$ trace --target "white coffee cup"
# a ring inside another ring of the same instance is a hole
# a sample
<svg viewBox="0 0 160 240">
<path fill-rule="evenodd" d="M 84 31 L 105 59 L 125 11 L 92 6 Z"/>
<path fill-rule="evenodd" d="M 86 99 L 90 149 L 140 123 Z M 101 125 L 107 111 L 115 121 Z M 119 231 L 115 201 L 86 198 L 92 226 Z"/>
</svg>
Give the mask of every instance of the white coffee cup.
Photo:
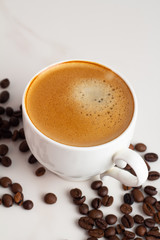
<svg viewBox="0 0 160 240">
<path fill-rule="evenodd" d="M 135 126 L 137 115 L 137 102 L 136 97 L 134 91 L 128 82 L 125 81 L 132 93 L 134 100 L 134 113 L 131 122 L 125 131 L 119 136 L 115 139 L 111 141 L 101 145 L 88 147 L 81 147 L 69 146 L 55 141 L 51 139 L 46 136 L 36 128 L 30 119 L 27 113 L 25 103 L 25 99 L 27 92 L 29 86 L 33 79 L 43 71 L 47 69 L 47 67 L 34 76 L 28 84 L 24 92 L 22 105 L 23 111 L 23 117 L 24 129 L 27 142 L 31 151 L 41 164 L 51 171 L 63 178 L 69 180 L 73 181 L 77 181 L 86 180 L 96 175 L 100 174 L 100 175 L 103 180 L 106 176 L 110 176 L 115 178 L 124 184 L 128 186 L 138 186 L 142 184 L 146 181 L 148 174 L 148 170 L 146 165 L 144 161 L 139 154 L 132 150 L 128 148 L 132 138 Z M 136 177 L 129 172 L 123 169 L 126 165 L 127 163 L 132 167 L 136 174 Z M 55 63 L 49 67 L 54 67 Z"/>
</svg>

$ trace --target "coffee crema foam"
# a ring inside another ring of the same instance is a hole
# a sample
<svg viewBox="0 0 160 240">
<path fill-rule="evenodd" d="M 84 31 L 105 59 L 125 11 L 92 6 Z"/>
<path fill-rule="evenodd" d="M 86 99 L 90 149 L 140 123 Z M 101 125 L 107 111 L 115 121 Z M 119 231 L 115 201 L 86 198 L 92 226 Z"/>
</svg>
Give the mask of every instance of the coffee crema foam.
<svg viewBox="0 0 160 240">
<path fill-rule="evenodd" d="M 73 146 L 84 147 L 94 146 L 106 143 L 114 139 L 124 132 L 132 120 L 134 109 L 134 101 L 131 91 L 121 77 L 116 74 L 104 66 L 95 63 L 82 61 L 72 61 L 64 63 L 58 64 L 42 72 L 34 78 L 30 85 L 26 94 L 26 108 L 29 116 L 34 125 L 46 136 L 60 143 Z"/>
</svg>

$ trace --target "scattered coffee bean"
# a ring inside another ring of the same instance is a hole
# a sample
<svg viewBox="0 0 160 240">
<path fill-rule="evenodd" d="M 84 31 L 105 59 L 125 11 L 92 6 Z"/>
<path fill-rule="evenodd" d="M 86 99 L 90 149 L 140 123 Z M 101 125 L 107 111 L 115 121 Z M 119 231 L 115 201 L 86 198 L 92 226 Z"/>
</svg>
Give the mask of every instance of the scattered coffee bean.
<svg viewBox="0 0 160 240">
<path fill-rule="evenodd" d="M 22 186 L 18 183 L 13 183 L 11 186 L 11 191 L 16 194 L 18 192 L 22 192 Z"/>
<path fill-rule="evenodd" d="M 149 172 L 151 168 L 149 164 L 145 159 L 144 161 L 148 169 Z"/>
<path fill-rule="evenodd" d="M 101 199 L 99 198 L 94 198 L 91 203 L 92 207 L 95 209 L 97 209 L 101 207 Z"/>
<path fill-rule="evenodd" d="M 116 233 L 119 234 L 123 233 L 125 229 L 123 225 L 122 224 L 118 224 L 115 229 L 116 229 Z"/>
<path fill-rule="evenodd" d="M 52 204 L 56 203 L 57 199 L 56 195 L 53 193 L 47 193 L 44 197 L 44 199 L 45 203 L 50 204 Z"/>
<path fill-rule="evenodd" d="M 12 162 L 12 160 L 7 156 L 3 156 L 1 160 L 2 165 L 6 167 L 7 167 L 11 166 Z"/>
<path fill-rule="evenodd" d="M 19 146 L 19 150 L 22 152 L 27 152 L 29 149 L 28 145 L 25 139 L 24 142 L 23 140 Z"/>
<path fill-rule="evenodd" d="M 127 186 L 123 184 L 122 183 L 123 190 L 126 190 L 124 191 L 132 189 L 132 187 Z"/>
<path fill-rule="evenodd" d="M 134 201 L 133 196 L 131 194 L 127 193 L 124 195 L 124 202 L 130 205 L 132 205 Z"/>
<path fill-rule="evenodd" d="M 17 192 L 14 197 L 14 202 L 20 206 L 23 204 L 23 194 L 21 192 Z"/>
<path fill-rule="evenodd" d="M 149 216 L 153 216 L 155 214 L 155 210 L 153 206 L 147 202 L 145 203 L 144 201 L 143 206 L 144 207 L 142 207 L 145 214 Z"/>
<path fill-rule="evenodd" d="M 109 207 L 110 206 L 111 206 L 114 200 L 115 199 L 111 196 L 107 196 L 109 195 L 105 196 L 102 198 L 102 202 L 103 206 Z"/>
<path fill-rule="evenodd" d="M 95 223 L 98 228 L 104 230 L 107 228 L 107 223 L 104 219 L 100 218 L 99 219 L 95 219 Z"/>
<path fill-rule="evenodd" d="M 128 239 L 134 239 L 135 235 L 136 234 L 130 231 L 125 230 L 124 233 L 124 234 L 127 238 Z"/>
<path fill-rule="evenodd" d="M 121 221 L 124 226 L 124 227 L 128 228 L 132 228 L 134 224 L 134 221 L 132 216 L 128 214 L 125 214 L 121 219 Z"/>
<path fill-rule="evenodd" d="M 11 118 L 10 116 L 10 121 L 9 121 L 11 126 L 13 126 L 14 127 L 19 125 L 19 119 L 13 116 Z"/>
<path fill-rule="evenodd" d="M 103 186 L 99 188 L 98 191 L 98 195 L 102 197 L 107 196 L 108 192 L 108 188 L 105 186 Z"/>
<path fill-rule="evenodd" d="M 128 204 L 125 203 L 120 206 L 120 211 L 124 214 L 130 214 L 132 211 L 132 207 Z"/>
<path fill-rule="evenodd" d="M 84 229 L 89 230 L 93 228 L 94 224 L 94 220 L 92 218 L 88 217 L 81 217 L 78 222 L 79 226 Z"/>
<path fill-rule="evenodd" d="M 37 161 L 37 159 L 33 156 L 35 155 L 31 154 L 28 160 L 29 163 L 32 164 L 36 163 Z"/>
<path fill-rule="evenodd" d="M 5 156 L 8 152 L 8 150 L 9 150 L 7 145 L 3 144 L 0 144 L 0 154 L 1 156 Z"/>
<path fill-rule="evenodd" d="M 129 149 L 134 150 L 134 146 L 135 145 L 131 144 L 129 145 Z"/>
<path fill-rule="evenodd" d="M 10 117 L 13 115 L 13 111 L 14 112 L 12 107 L 7 107 L 6 110 L 6 115 Z"/>
<path fill-rule="evenodd" d="M 2 120 L 2 121 L 1 129 L 5 129 L 4 130 L 6 129 L 7 131 L 10 127 L 10 122 L 7 120 Z"/>
<path fill-rule="evenodd" d="M 86 198 L 87 197 L 83 196 L 79 198 L 74 198 L 73 201 L 74 204 L 79 205 L 83 204 L 85 202 Z"/>
<path fill-rule="evenodd" d="M 2 80 L 1 79 L 0 84 L 1 88 L 7 88 L 8 87 L 10 83 L 9 79 L 6 78 Z"/>
<path fill-rule="evenodd" d="M 97 238 L 95 237 L 91 237 L 87 238 L 87 240 L 97 240 Z"/>
<path fill-rule="evenodd" d="M 156 210 L 159 211 L 160 211 L 160 201 L 157 201 L 154 206 L 155 206 Z"/>
<path fill-rule="evenodd" d="M 105 228 L 104 235 L 107 239 L 108 238 L 115 235 L 116 233 L 115 227 L 108 227 L 106 230 Z"/>
<path fill-rule="evenodd" d="M 155 226 L 155 222 L 152 218 L 148 218 L 144 220 L 144 223 L 146 227 L 151 228 Z"/>
<path fill-rule="evenodd" d="M 140 225 L 136 227 L 135 231 L 137 235 L 143 237 L 147 231 L 146 227 L 142 225 Z"/>
<path fill-rule="evenodd" d="M 148 176 L 148 180 L 152 181 L 156 180 L 160 178 L 160 173 L 156 171 L 150 171 Z"/>
<path fill-rule="evenodd" d="M 153 227 L 152 226 L 151 231 L 159 231 L 159 228 L 157 227 Z"/>
<path fill-rule="evenodd" d="M 93 219 L 96 219 L 104 217 L 103 216 L 103 212 L 101 210 L 93 209 L 94 210 L 90 210 L 88 214 L 89 217 Z"/>
<path fill-rule="evenodd" d="M 137 214 L 137 216 L 136 214 L 133 218 L 135 223 L 140 224 L 141 224 L 145 221 L 144 220 L 143 216 Z"/>
<path fill-rule="evenodd" d="M 144 155 L 145 160 L 149 162 L 154 162 L 158 160 L 158 155 L 155 153 L 148 153 Z"/>
<path fill-rule="evenodd" d="M 90 229 L 88 232 L 89 236 L 98 238 L 102 238 L 104 235 L 104 231 L 101 229 Z"/>
<path fill-rule="evenodd" d="M 12 137 L 12 141 L 17 141 L 19 138 L 19 131 L 18 130 L 14 130 Z"/>
<path fill-rule="evenodd" d="M 157 224 L 160 224 L 160 211 L 154 214 L 154 219 Z"/>
<path fill-rule="evenodd" d="M 111 236 L 107 239 L 112 240 L 120 240 L 115 234 L 114 236 Z"/>
<path fill-rule="evenodd" d="M 80 214 L 87 215 L 89 211 L 89 208 L 87 204 L 83 204 L 79 206 L 79 210 Z"/>
<path fill-rule="evenodd" d="M 78 198 L 82 197 L 82 191 L 80 189 L 76 188 L 72 189 L 71 188 L 70 194 L 72 198 Z"/>
<path fill-rule="evenodd" d="M 10 185 L 11 187 L 12 182 L 10 178 L 6 177 L 2 177 L 0 180 L 0 185 L 5 188 L 9 187 Z"/>
<path fill-rule="evenodd" d="M 157 231 L 151 230 L 147 232 L 147 233 L 148 236 L 152 236 L 156 238 L 154 239 L 160 239 L 160 232 L 156 230 Z"/>
<path fill-rule="evenodd" d="M 5 108 L 1 106 L 0 107 L 0 115 L 3 115 L 5 112 Z"/>
<path fill-rule="evenodd" d="M 10 95 L 8 91 L 2 91 L 0 94 L 0 103 L 4 103 L 8 101 Z"/>
<path fill-rule="evenodd" d="M 33 202 L 31 200 L 27 200 L 23 202 L 23 208 L 27 210 L 31 210 L 33 207 Z"/>
<path fill-rule="evenodd" d="M 38 168 L 35 172 L 36 176 L 38 176 L 39 177 L 44 175 L 46 171 L 44 167 L 42 167 Z"/>
<path fill-rule="evenodd" d="M 135 149 L 140 152 L 142 152 L 146 151 L 147 148 L 145 144 L 141 143 L 137 143 L 135 146 Z"/>
<path fill-rule="evenodd" d="M 9 194 L 4 194 L 2 197 L 2 202 L 5 207 L 11 207 L 13 204 L 13 199 L 11 195 Z"/>
<path fill-rule="evenodd" d="M 145 193 L 151 196 L 153 196 L 157 194 L 157 191 L 155 187 L 153 186 L 148 185 L 148 187 L 147 185 L 144 189 Z"/>
<path fill-rule="evenodd" d="M 117 221 L 117 217 L 116 216 L 112 214 L 108 214 L 105 218 L 106 222 L 110 225 L 112 225 L 116 223 Z"/>
<path fill-rule="evenodd" d="M 22 127 L 19 131 L 19 135 L 21 139 L 25 139 L 24 129 Z"/>
<path fill-rule="evenodd" d="M 0 130 L 0 133 L 2 137 L 8 139 L 12 137 L 12 132 L 10 130 L 6 129 L 5 130 L 4 128 Z"/>
<path fill-rule="evenodd" d="M 144 198 L 143 193 L 138 189 L 133 189 L 132 191 L 132 195 L 134 199 L 135 202 L 143 202 Z"/>
<path fill-rule="evenodd" d="M 103 185 L 102 181 L 98 180 L 93 182 L 92 181 L 91 187 L 92 189 L 97 190 L 101 187 L 102 187 L 102 183 Z"/>
<path fill-rule="evenodd" d="M 147 202 L 151 204 L 152 205 L 154 205 L 156 203 L 157 199 L 156 198 L 151 196 L 148 196 L 144 198 L 144 202 Z"/>
<path fill-rule="evenodd" d="M 16 111 L 14 111 L 13 116 L 17 118 L 22 118 L 22 111 L 18 110 Z"/>
</svg>

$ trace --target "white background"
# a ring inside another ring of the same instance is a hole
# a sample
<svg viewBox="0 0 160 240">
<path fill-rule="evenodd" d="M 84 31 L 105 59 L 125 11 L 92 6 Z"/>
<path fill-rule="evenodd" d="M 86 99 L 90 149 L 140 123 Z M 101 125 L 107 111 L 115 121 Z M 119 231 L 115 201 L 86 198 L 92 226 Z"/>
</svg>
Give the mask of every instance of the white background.
<svg viewBox="0 0 160 240">
<path fill-rule="evenodd" d="M 25 86 L 35 73 L 53 62 L 69 59 L 86 59 L 102 63 L 111 68 L 129 81 L 135 90 L 138 99 L 139 111 L 133 142 L 144 142 L 148 147 L 147 151 L 152 151 L 160 154 L 159 146 L 160 132 L 160 21 L 160 0 L 154 0 L 79 0 L 27 0 L 0 0 L 0 79 L 7 77 L 12 81 L 9 88 L 11 95 L 7 105 L 18 109 Z M 80 183 L 68 182 L 61 179 L 48 171 L 43 177 L 38 178 L 33 174 L 39 165 L 30 166 L 27 161 L 29 153 L 23 154 L 18 151 L 19 142 L 10 144 L 10 150 L 8 156 L 12 157 L 13 163 L 10 168 L 0 167 L 0 176 L 9 176 L 15 182 L 19 182 L 23 185 L 25 199 L 32 199 L 35 207 L 30 211 L 26 211 L 17 206 L 7 209 L 0 205 L 0 235 L 2 240 L 43 240 L 87 240 L 87 234 L 77 226 L 77 221 L 80 216 L 77 207 L 73 205 L 69 195 L 69 189 L 76 187 L 80 187 L 87 198 L 88 205 L 96 193 L 89 188 L 92 180 Z M 102 208 L 105 214 L 114 213 L 120 216 L 119 207 L 122 201 L 123 192 L 120 183 L 108 177 L 106 184 L 109 189 L 109 195 L 113 194 L 115 198 L 114 206 L 107 208 Z M 43 203 L 43 195 L 47 192 L 54 192 L 59 199 L 55 205 L 49 206 Z M 141 213 L 140 205 L 134 204 L 134 210 L 132 214 Z M 160 170 L 160 163 L 151 163 L 152 170 Z M 0 195 L 10 191 L 0 188 Z M 155 185 L 159 189 L 159 184 L 156 180 Z M 160 199 L 159 193 L 156 199 Z"/>
</svg>

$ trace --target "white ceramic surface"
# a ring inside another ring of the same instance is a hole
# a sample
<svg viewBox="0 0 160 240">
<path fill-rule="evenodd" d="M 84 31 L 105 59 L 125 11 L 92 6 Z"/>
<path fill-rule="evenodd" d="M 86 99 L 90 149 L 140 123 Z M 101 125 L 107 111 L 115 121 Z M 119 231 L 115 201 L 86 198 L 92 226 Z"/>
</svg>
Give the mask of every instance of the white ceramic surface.
<svg viewBox="0 0 160 240">
<path fill-rule="evenodd" d="M 139 108 L 138 117 L 132 143 L 145 142 L 148 148 L 146 152 L 155 152 L 160 155 L 159 145 L 160 133 L 160 112 L 159 108 L 160 96 L 159 92 L 160 86 L 160 69 L 159 65 L 160 47 L 160 0 L 154 0 L 104 0 L 100 1 L 96 0 L 67 0 L 38 0 L 20 0 L 0 0 L 0 7 L 0 79 L 7 77 L 12 81 L 9 89 L 11 96 L 6 106 L 12 106 L 17 110 L 21 102 L 25 86 L 34 74 L 49 64 L 66 59 L 89 59 L 93 61 L 100 62 L 114 70 L 131 83 L 137 95 Z M 78 227 L 77 222 L 80 216 L 77 206 L 73 205 L 69 192 L 71 188 L 80 187 L 87 199 L 86 203 L 90 204 L 92 198 L 97 196 L 95 191 L 89 188 L 92 180 L 81 182 L 73 182 L 65 181 L 47 170 L 44 176 L 39 178 L 35 176 L 34 171 L 41 165 L 37 164 L 30 166 L 27 161 L 30 153 L 23 154 L 18 151 L 19 142 L 11 143 L 6 141 L 10 148 L 8 155 L 13 161 L 11 168 L 0 167 L 0 176 L 8 176 L 15 182 L 19 182 L 23 185 L 25 199 L 32 199 L 35 207 L 30 211 L 26 211 L 16 205 L 8 209 L 0 205 L 0 235 L 3 240 L 71 240 L 84 240 L 88 238 L 84 230 Z M 111 212 L 120 216 L 119 207 L 122 201 L 124 192 L 119 182 L 109 177 L 103 182 L 108 186 L 110 195 L 114 195 L 114 204 L 109 208 L 102 207 L 105 216 Z M 43 197 L 46 192 L 54 192 L 58 198 L 57 204 L 50 206 L 43 203 Z M 141 214 L 140 204 L 134 204 L 132 215 Z M 152 170 L 160 171 L 160 160 L 150 164 Z M 0 195 L 11 191 L 0 187 Z M 153 184 L 160 190 L 159 180 Z M 160 192 L 156 197 L 160 200 Z M 145 185 L 153 183 L 148 181 Z"/>
</svg>

